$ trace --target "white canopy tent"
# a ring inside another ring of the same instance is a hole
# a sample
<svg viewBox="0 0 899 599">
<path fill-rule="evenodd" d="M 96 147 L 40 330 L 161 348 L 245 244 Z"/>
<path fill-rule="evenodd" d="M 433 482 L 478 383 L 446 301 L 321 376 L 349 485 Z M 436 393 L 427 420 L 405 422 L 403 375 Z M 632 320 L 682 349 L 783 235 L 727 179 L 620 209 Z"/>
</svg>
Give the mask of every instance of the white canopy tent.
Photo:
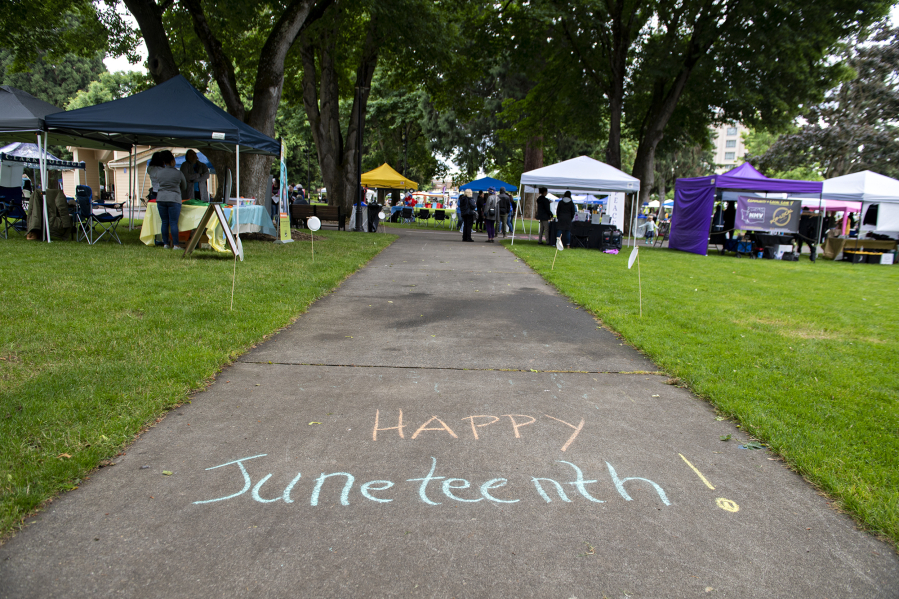
<svg viewBox="0 0 899 599">
<path fill-rule="evenodd" d="M 859 224 L 859 229 L 866 211 L 864 207 L 879 203 L 876 231 L 899 231 L 899 180 L 869 171 L 863 171 L 829 179 L 823 182 L 822 196 L 831 200 L 853 201 L 862 203 Z"/>
<path fill-rule="evenodd" d="M 550 192 L 561 193 L 567 191 L 587 193 L 600 193 L 619 192 L 633 195 L 633 203 L 640 189 L 640 183 L 638 179 L 627 174 L 616 168 L 586 156 L 582 156 L 521 174 L 520 193 L 537 192 L 540 187 L 546 187 Z M 534 204 L 532 204 L 531 220 L 534 218 Z M 514 227 L 513 229 L 512 243 L 514 244 Z M 516 205 L 516 220 L 519 214 Z M 635 215 L 637 211 L 633 210 L 631 214 Z"/>
</svg>

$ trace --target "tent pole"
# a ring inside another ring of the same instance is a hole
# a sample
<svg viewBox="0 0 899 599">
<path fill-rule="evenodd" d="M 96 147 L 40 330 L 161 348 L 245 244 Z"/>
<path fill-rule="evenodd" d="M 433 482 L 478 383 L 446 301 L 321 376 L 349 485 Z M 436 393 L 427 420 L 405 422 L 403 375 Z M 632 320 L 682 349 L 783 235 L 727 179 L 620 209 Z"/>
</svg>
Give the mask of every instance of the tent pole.
<svg viewBox="0 0 899 599">
<path fill-rule="evenodd" d="M 817 236 L 815 240 L 817 246 L 821 242 L 821 238 L 823 226 L 824 216 L 822 208 L 823 200 L 823 191 L 819 196 L 819 202 L 818 221 Z"/>
<path fill-rule="evenodd" d="M 146 183 L 147 171 L 146 168 L 143 175 L 143 178 L 142 183 L 140 187 L 141 191 L 141 195 Z M 133 210 L 132 214 L 132 216 L 134 212 Z"/>
<path fill-rule="evenodd" d="M 46 154 L 47 150 L 46 146 L 47 138 L 45 134 L 43 137 L 43 145 L 41 142 L 41 135 L 37 134 L 37 139 L 40 152 L 40 168 L 42 191 L 43 213 L 44 226 L 46 233 L 47 243 L 51 242 L 49 227 L 49 222 L 47 210 L 47 185 L 48 171 L 46 161 Z"/>
<path fill-rule="evenodd" d="M 632 221 L 630 224 L 630 233 L 632 237 L 632 247 L 636 247 L 636 223 L 637 217 L 636 210 L 635 206 L 636 194 L 632 194 Z"/>
<path fill-rule="evenodd" d="M 533 226 L 535 218 L 535 211 L 536 201 L 537 197 L 536 196 L 532 202 L 531 220 L 528 235 L 531 240 L 533 236 Z M 522 183 L 520 181 L 519 189 L 523 189 Z M 538 236 L 539 234 L 539 226 L 538 228 Z M 539 194 L 539 188 L 537 192 Z M 524 193 L 522 190 L 522 194 Z"/>
<path fill-rule="evenodd" d="M 129 190 L 128 194 L 129 216 L 129 230 L 133 223 L 133 214 L 134 178 L 134 154 L 135 144 L 133 144 L 129 150 L 129 161 L 128 176 Z"/>
</svg>

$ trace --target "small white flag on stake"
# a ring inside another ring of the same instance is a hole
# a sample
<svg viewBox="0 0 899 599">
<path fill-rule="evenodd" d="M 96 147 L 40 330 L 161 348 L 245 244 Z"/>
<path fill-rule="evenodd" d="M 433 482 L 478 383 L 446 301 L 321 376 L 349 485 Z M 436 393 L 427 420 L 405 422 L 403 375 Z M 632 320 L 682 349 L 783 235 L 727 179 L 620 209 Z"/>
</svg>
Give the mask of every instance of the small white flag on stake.
<svg viewBox="0 0 899 599">
<path fill-rule="evenodd" d="M 642 285 L 640 273 L 639 252 L 637 246 L 634 246 L 632 251 L 629 257 L 628 264 L 628 269 L 631 269 L 636 260 L 638 271 L 638 279 L 639 301 L 639 313 L 642 318 Z"/>
<path fill-rule="evenodd" d="M 561 236 L 557 237 L 556 247 L 556 251 L 554 254 L 554 256 L 552 265 L 551 270 L 554 270 L 554 265 L 557 255 L 559 251 L 564 251 L 564 247 L 561 240 Z"/>
</svg>

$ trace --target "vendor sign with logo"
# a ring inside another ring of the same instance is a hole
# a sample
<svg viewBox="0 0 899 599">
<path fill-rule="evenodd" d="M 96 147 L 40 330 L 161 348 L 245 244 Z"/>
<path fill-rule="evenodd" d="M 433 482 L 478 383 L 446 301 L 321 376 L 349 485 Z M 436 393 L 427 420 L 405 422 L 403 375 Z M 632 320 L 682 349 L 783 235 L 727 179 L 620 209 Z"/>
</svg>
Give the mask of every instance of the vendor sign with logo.
<svg viewBox="0 0 899 599">
<path fill-rule="evenodd" d="M 782 231 L 797 232 L 800 219 L 801 201 L 795 200 L 739 196 L 735 221 L 735 228 L 742 230 L 767 231 Z"/>
</svg>

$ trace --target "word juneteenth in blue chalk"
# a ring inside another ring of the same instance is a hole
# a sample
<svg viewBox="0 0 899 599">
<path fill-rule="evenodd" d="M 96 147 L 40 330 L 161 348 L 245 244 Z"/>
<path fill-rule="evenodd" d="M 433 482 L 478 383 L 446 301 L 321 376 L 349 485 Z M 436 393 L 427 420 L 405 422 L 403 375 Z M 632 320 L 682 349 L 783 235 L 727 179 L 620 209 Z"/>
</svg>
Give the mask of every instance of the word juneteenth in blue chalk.
<svg viewBox="0 0 899 599">
<path fill-rule="evenodd" d="M 511 486 L 506 478 L 493 478 L 478 485 L 462 478 L 450 478 L 437 475 L 437 459 L 432 457 L 432 463 L 427 474 L 405 480 L 410 491 L 416 492 L 420 501 L 428 505 L 440 505 L 445 502 L 473 503 L 486 502 L 513 504 L 522 501 L 524 490 L 533 491 L 546 504 L 554 501 L 573 502 L 572 497 L 598 503 L 606 501 L 595 496 L 597 488 L 587 486 L 599 484 L 598 479 L 586 479 L 581 469 L 571 462 L 559 460 L 573 480 L 559 480 L 543 477 L 531 477 L 528 486 Z M 235 493 L 216 498 L 194 501 L 193 504 L 208 504 L 236 499 L 248 493 L 253 501 L 261 503 L 293 503 L 302 474 L 298 473 L 278 495 L 276 489 L 264 488 L 271 477 L 271 472 L 254 483 L 245 463 L 267 456 L 260 453 L 205 469 L 210 470 L 233 466 L 241 478 L 243 487 Z M 340 488 L 339 505 L 349 506 L 356 481 L 352 474 L 344 472 L 321 473 L 315 480 L 309 500 L 311 506 L 319 506 L 323 493 L 335 495 Z M 643 477 L 621 477 L 612 465 L 606 462 L 610 482 L 620 497 L 627 501 L 633 501 L 624 485 L 646 485 L 654 491 L 665 506 L 671 505 L 664 490 L 656 483 Z M 402 491 L 390 491 L 397 484 L 389 480 L 371 480 L 358 485 L 358 491 L 365 500 L 381 504 L 393 502 Z"/>
</svg>

